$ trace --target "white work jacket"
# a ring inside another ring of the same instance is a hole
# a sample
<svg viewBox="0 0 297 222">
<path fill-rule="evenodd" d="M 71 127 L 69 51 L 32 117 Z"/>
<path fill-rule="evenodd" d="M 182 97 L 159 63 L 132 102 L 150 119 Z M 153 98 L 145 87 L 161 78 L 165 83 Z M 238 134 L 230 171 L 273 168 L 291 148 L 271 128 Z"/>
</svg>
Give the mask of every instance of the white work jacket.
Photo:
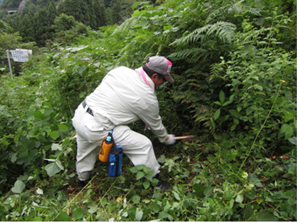
<svg viewBox="0 0 297 222">
<path fill-rule="evenodd" d="M 164 142 L 167 138 L 168 134 L 162 122 L 162 120 L 159 114 L 159 106 L 157 97 L 155 93 L 154 83 L 145 72 L 146 82 L 142 76 L 135 70 L 122 66 L 112 70 L 105 76 L 100 84 L 86 99 L 86 103 L 93 111 L 95 120 L 101 124 L 93 127 L 100 127 L 96 130 L 110 130 L 119 125 L 127 125 L 140 119 L 149 126 L 151 130 L 158 138 L 160 142 Z"/>
</svg>

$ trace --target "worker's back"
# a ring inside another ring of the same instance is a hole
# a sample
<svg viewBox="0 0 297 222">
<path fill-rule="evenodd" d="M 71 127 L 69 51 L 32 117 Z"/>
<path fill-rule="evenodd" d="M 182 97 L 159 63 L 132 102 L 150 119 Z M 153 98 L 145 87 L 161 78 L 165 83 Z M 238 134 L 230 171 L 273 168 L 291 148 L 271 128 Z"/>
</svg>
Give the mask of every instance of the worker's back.
<svg viewBox="0 0 297 222">
<path fill-rule="evenodd" d="M 106 116 L 115 125 L 122 125 L 131 123 L 139 119 L 145 112 L 154 113 L 159 113 L 158 101 L 153 88 L 146 84 L 143 79 L 135 70 L 123 66 L 112 70 L 105 76 L 102 82 L 93 93 L 88 96 L 86 100 L 88 105 L 94 112 Z M 154 85 L 147 75 L 148 80 Z"/>
</svg>

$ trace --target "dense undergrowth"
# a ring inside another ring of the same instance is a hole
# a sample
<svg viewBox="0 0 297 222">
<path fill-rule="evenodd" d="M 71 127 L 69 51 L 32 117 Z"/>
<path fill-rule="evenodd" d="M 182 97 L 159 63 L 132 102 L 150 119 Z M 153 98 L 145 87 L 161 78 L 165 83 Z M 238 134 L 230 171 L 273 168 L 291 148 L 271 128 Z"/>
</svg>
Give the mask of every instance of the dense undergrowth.
<svg viewBox="0 0 297 222">
<path fill-rule="evenodd" d="M 88 37 L 78 37 L 75 44 L 70 46 L 52 45 L 51 49 L 23 64 L 21 75 L 12 79 L 7 75 L 1 75 L 0 109 L 1 131 L 0 147 L 1 151 L 0 182 L 1 191 L 0 216 L 1 220 L 153 220 L 218 220 L 296 220 L 296 100 L 295 7 L 294 2 L 270 1 L 188 1 L 170 0 L 157 7 L 146 5 L 139 6 L 132 17 L 120 26 L 103 27 L 99 32 L 89 31 Z M 178 135 L 189 133 L 197 135 L 199 139 L 194 141 L 180 141 L 171 147 L 159 144 L 152 134 L 143 130 L 144 126 L 139 122 L 132 124 L 132 128 L 147 135 L 154 142 L 156 155 L 162 166 L 162 180 L 166 180 L 171 186 L 170 190 L 162 191 L 156 186 L 157 180 L 152 178 L 150 170 L 142 166 L 135 167 L 124 157 L 122 175 L 117 178 L 108 178 L 106 165 L 98 162 L 90 183 L 81 190 L 76 186 L 75 157 L 76 145 L 71 120 L 75 108 L 98 84 L 107 71 L 122 64 L 135 69 L 144 62 L 148 56 L 157 54 L 168 56 L 174 64 L 173 69 L 174 85 L 165 84 L 157 92 L 163 121 L 169 132 Z"/>
</svg>

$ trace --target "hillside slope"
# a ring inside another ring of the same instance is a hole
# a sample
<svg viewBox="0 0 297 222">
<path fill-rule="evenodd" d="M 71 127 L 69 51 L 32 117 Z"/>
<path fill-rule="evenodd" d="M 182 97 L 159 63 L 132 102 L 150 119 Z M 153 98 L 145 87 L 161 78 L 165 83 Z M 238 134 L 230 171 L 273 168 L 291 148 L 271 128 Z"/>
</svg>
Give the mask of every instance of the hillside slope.
<svg viewBox="0 0 297 222">
<path fill-rule="evenodd" d="M 106 26 L 97 31 L 88 30 L 87 34 L 75 36 L 75 43 L 64 45 L 53 43 L 22 65 L 20 76 L 11 76 L 5 69 L 0 77 L 1 88 L 0 95 L 0 163 L 0 220 L 29 221 L 191 221 L 296 221 L 296 83 L 295 67 L 296 61 L 296 44 L 295 13 L 289 13 L 294 1 L 250 1 L 168 0 L 160 6 L 144 5 L 134 12 L 133 16 L 121 25 Z M 74 110 L 95 88 L 110 69 L 122 65 L 137 69 L 148 57 L 157 54 L 166 56 L 173 62 L 172 75 L 175 81 L 173 85 L 165 84 L 156 91 L 163 123 L 169 132 L 177 135 L 192 134 L 197 135 L 197 140 L 179 141 L 171 146 L 162 145 L 149 130 L 144 131 L 144 124 L 140 121 L 130 125 L 132 129 L 146 136 L 152 141 L 157 158 L 161 165 L 160 180 L 166 181 L 170 186 L 166 191 L 159 188 L 157 179 L 152 177 L 151 170 L 142 166 L 133 166 L 128 157 L 123 158 L 122 174 L 118 178 L 107 177 L 107 164 L 97 162 L 91 181 L 84 187 L 78 187 L 75 169 L 76 143 L 74 130 L 71 124 Z"/>
<path fill-rule="evenodd" d="M 11 10 L 15 9 L 14 10 L 18 9 L 18 8 L 20 4 L 23 0 L 4 0 L 2 4 L 1 5 L 0 9 L 6 9 Z"/>
</svg>

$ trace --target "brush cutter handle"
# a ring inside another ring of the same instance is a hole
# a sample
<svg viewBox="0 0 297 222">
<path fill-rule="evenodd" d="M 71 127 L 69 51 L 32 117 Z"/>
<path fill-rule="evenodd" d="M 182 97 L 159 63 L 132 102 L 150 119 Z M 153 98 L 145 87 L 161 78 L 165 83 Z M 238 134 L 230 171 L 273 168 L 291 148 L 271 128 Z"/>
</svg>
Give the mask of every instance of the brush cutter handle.
<svg viewBox="0 0 297 222">
<path fill-rule="evenodd" d="M 196 137 L 195 135 L 189 135 L 187 136 L 180 136 L 174 137 L 175 140 L 186 139 Z"/>
</svg>

